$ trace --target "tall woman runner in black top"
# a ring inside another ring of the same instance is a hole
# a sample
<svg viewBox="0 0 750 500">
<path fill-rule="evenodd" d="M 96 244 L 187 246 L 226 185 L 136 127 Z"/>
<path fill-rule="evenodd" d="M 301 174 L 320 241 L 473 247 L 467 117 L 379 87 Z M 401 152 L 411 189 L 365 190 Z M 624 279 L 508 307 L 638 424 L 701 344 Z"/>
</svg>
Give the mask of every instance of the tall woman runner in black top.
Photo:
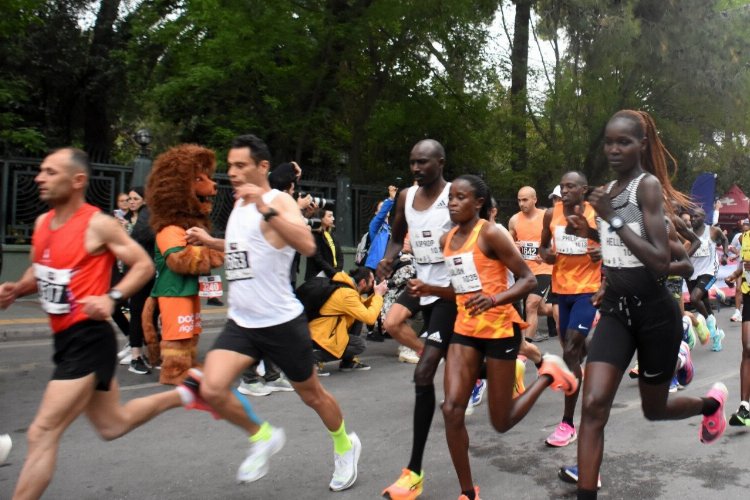
<svg viewBox="0 0 750 500">
<path fill-rule="evenodd" d="M 723 383 L 715 383 L 705 398 L 689 397 L 668 398 L 669 383 L 674 373 L 682 332 L 679 308 L 663 285 L 671 263 L 664 209 L 671 210 L 665 199 L 685 201 L 685 197 L 670 185 L 667 162 L 676 163 L 659 139 L 652 118 L 644 111 L 623 110 L 614 114 L 605 128 L 604 152 L 617 180 L 594 190 L 589 200 L 597 211 L 606 284 L 600 307 L 601 319 L 590 345 L 583 388 L 583 406 L 578 443 L 578 499 L 596 498 L 597 479 L 603 455 L 604 430 L 619 383 L 636 351 L 640 368 L 639 386 L 644 416 L 649 420 L 676 420 L 704 414 L 699 437 L 703 443 L 712 443 L 720 437 L 726 426 L 723 406 L 728 392 Z"/>
</svg>

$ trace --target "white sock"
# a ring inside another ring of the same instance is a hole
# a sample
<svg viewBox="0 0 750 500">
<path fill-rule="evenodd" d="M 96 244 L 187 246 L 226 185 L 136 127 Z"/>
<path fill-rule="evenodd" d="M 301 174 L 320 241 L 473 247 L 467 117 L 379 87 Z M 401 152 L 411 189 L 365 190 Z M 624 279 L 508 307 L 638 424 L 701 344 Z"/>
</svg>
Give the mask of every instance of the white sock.
<svg viewBox="0 0 750 500">
<path fill-rule="evenodd" d="M 746 410 L 750 411 L 750 402 L 746 401 L 741 401 L 740 407 L 741 406 L 743 406 Z"/>
<path fill-rule="evenodd" d="M 181 401 L 183 406 L 189 405 L 194 402 L 194 396 L 192 392 L 187 387 L 181 386 L 177 386 L 175 389 L 180 396 Z"/>
</svg>

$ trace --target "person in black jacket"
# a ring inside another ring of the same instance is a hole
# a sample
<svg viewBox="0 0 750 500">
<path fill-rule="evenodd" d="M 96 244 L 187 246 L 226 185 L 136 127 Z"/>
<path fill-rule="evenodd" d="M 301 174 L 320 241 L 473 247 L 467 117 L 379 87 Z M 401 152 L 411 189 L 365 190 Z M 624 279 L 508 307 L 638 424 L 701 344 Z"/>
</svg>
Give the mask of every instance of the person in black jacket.
<svg viewBox="0 0 750 500">
<path fill-rule="evenodd" d="M 307 258 L 307 264 L 305 276 L 305 281 L 316 276 L 324 276 L 331 278 L 338 272 L 343 271 L 344 257 L 340 245 L 334 240 L 331 230 L 335 228 L 334 224 L 335 220 L 332 210 L 327 209 L 323 209 L 320 218 L 321 220 L 319 229 L 313 231 L 313 234 L 317 248 L 316 255 Z"/>
</svg>

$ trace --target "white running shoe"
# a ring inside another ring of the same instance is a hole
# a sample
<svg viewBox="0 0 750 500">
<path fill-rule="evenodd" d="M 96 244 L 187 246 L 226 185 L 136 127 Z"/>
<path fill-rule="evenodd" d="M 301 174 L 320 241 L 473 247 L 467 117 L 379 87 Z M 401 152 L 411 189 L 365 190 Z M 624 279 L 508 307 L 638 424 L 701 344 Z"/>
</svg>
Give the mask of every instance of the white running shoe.
<svg viewBox="0 0 750 500">
<path fill-rule="evenodd" d="M 335 467 L 333 475 L 329 485 L 330 491 L 342 491 L 352 486 L 357 478 L 357 467 L 362 445 L 356 433 L 348 434 L 353 447 L 348 451 L 341 455 L 334 453 L 334 457 Z"/>
<path fill-rule="evenodd" d="M 732 322 L 741 322 L 742 320 L 742 315 L 740 310 L 739 309 L 735 309 L 735 311 L 731 317 L 730 320 Z"/>
<path fill-rule="evenodd" d="M 398 359 L 401 362 L 413 364 L 417 364 L 420 358 L 418 354 L 414 350 L 404 346 L 400 347 Z"/>
<path fill-rule="evenodd" d="M 0 437 L 0 464 L 4 463 L 8 456 L 12 448 L 12 441 L 9 434 L 2 434 Z"/>
<path fill-rule="evenodd" d="M 130 365 L 133 358 L 132 359 L 132 355 L 129 351 L 125 356 L 120 359 L 119 364 L 122 365 Z"/>
<path fill-rule="evenodd" d="M 266 475 L 268 471 L 270 457 L 279 452 L 284 446 L 286 439 L 284 430 L 280 428 L 272 428 L 271 432 L 271 436 L 268 441 L 259 441 L 252 444 L 245 459 L 240 466 L 237 472 L 237 481 L 240 483 L 247 483 L 257 481 Z"/>
<path fill-rule="evenodd" d="M 272 392 L 293 392 L 294 388 L 288 380 L 283 377 L 281 377 L 273 381 L 265 381 L 265 387 Z"/>
<path fill-rule="evenodd" d="M 257 381 L 248 383 L 243 380 L 237 388 L 238 392 L 245 395 L 260 396 L 265 396 L 270 395 L 273 391 L 269 388 L 261 381 Z"/>
<path fill-rule="evenodd" d="M 117 355 L 119 360 L 123 359 L 123 358 L 131 353 L 131 347 L 129 343 L 129 342 L 125 344 L 125 345 L 118 353 Z"/>
</svg>

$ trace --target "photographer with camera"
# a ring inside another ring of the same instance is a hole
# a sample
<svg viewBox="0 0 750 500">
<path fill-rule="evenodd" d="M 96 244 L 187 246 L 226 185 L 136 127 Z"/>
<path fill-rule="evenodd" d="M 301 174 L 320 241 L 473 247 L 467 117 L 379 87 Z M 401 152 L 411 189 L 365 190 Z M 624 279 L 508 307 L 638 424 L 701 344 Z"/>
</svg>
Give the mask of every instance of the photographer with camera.
<svg viewBox="0 0 750 500">
<path fill-rule="evenodd" d="M 319 227 L 312 227 L 313 234 L 317 250 L 314 256 L 307 258 L 307 262 L 305 276 L 305 281 L 317 276 L 332 278 L 338 272 L 342 271 L 344 262 L 344 258 L 342 250 L 340 246 L 335 240 L 331 232 L 335 227 L 335 219 L 332 208 L 320 208 L 318 214 L 320 221 Z"/>
</svg>

